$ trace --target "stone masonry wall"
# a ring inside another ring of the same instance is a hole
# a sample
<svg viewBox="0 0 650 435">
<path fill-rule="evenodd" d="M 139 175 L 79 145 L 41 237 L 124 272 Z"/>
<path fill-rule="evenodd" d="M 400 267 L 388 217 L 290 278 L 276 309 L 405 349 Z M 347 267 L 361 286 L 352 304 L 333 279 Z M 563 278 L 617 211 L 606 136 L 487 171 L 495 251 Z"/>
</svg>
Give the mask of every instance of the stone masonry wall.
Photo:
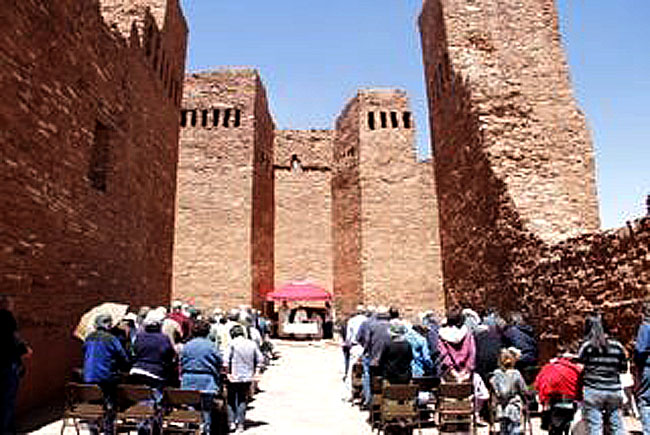
<svg viewBox="0 0 650 435">
<path fill-rule="evenodd" d="M 170 77 L 178 78 L 179 87 L 184 68 L 187 28 L 178 7 L 167 11 L 163 28 L 153 26 L 152 33 L 177 42 L 168 48 L 169 73 L 161 80 L 153 58 L 157 53 L 148 52 L 137 34 L 119 32 L 103 22 L 99 2 L 75 0 L 9 0 L 0 13 L 0 82 L 3 90 L 0 111 L 0 291 L 16 296 L 16 312 L 21 331 L 35 352 L 19 395 L 22 412 L 42 404 L 62 401 L 62 388 L 72 368 L 79 365 L 80 342 L 71 335 L 83 312 L 104 301 L 128 302 L 131 306 L 168 304 L 171 291 L 173 230 L 178 136 L 178 101 Z M 153 21 L 145 11 L 141 21 Z"/>
<path fill-rule="evenodd" d="M 349 315 L 354 312 L 357 304 L 363 303 L 364 298 L 362 287 L 361 258 L 361 206 L 359 164 L 359 105 L 356 98 L 348 102 L 341 114 L 337 119 L 334 134 L 334 139 L 332 167 L 332 238 L 334 247 L 333 254 L 333 274 L 334 300 L 336 312 L 340 315 Z"/>
<path fill-rule="evenodd" d="M 186 76 L 181 126 L 176 237 L 174 260 L 174 297 L 194 298 L 199 305 L 229 307 L 258 302 L 258 292 L 272 287 L 273 283 L 273 205 L 273 124 L 268 113 L 263 89 L 256 71 L 244 69 L 219 70 Z"/>
<path fill-rule="evenodd" d="M 593 150 L 584 119 L 574 102 L 557 26 L 557 17 L 552 0 L 497 3 L 488 1 L 426 0 L 420 18 L 423 53 L 429 100 L 439 212 L 445 286 L 452 304 L 462 300 L 475 306 L 508 305 L 514 299 L 502 297 L 510 289 L 506 279 L 510 269 L 517 260 L 513 255 L 515 248 L 531 238 L 548 244 L 598 229 L 597 199 L 595 191 Z"/>
<path fill-rule="evenodd" d="M 332 291 L 333 286 L 332 215 L 331 160 L 333 149 L 333 130 L 310 130 L 304 131 L 282 130 L 275 133 L 275 194 L 276 216 L 275 239 L 275 281 L 278 286 L 288 281 L 301 280 L 310 280 Z"/>
<path fill-rule="evenodd" d="M 429 98 L 438 197 L 445 288 L 449 305 L 498 308 L 505 314 L 512 310 L 522 310 L 540 333 L 566 344 L 575 344 L 581 338 L 585 313 L 603 311 L 615 334 L 629 345 L 639 322 L 640 305 L 649 292 L 648 218 L 642 219 L 622 230 L 598 233 L 597 199 L 595 194 L 593 151 L 582 114 L 575 106 L 557 27 L 557 17 L 553 1 L 502 2 L 446 0 L 426 0 L 420 19 L 423 51 Z"/>
<path fill-rule="evenodd" d="M 359 92 L 337 124 L 337 138 L 339 142 L 335 144 L 335 167 L 347 169 L 353 187 L 345 186 L 343 192 L 338 194 L 350 218 L 360 220 L 357 224 L 349 221 L 335 222 L 343 233 L 347 223 L 348 245 L 357 249 L 359 259 L 348 258 L 347 263 L 359 269 L 350 268 L 350 272 L 360 273 L 360 282 L 356 290 L 357 302 L 401 307 L 407 314 L 414 314 L 425 309 L 444 311 L 445 302 L 441 279 L 435 196 L 433 194 L 433 175 L 429 163 L 416 163 L 413 138 L 415 126 L 406 96 L 402 91 L 386 90 L 370 90 Z M 333 193 L 336 205 L 338 184 L 333 183 Z M 358 246 L 351 243 L 356 237 L 360 240 Z M 344 255 L 356 255 L 351 248 Z"/>
</svg>

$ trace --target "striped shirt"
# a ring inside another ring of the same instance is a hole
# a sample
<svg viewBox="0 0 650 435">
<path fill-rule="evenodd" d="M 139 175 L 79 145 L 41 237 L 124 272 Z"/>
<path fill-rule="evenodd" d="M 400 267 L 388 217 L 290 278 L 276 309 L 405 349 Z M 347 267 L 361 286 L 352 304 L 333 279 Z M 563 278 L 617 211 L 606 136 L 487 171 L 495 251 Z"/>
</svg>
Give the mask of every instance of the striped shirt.
<svg viewBox="0 0 650 435">
<path fill-rule="evenodd" d="M 585 342 L 580 348 L 578 356 L 579 362 L 584 365 L 584 386 L 590 388 L 601 390 L 615 391 L 621 389 L 620 374 L 627 370 L 627 360 L 626 353 L 620 342 L 612 339 L 608 339 L 606 348 L 602 351 L 592 346 L 589 342 Z"/>
</svg>

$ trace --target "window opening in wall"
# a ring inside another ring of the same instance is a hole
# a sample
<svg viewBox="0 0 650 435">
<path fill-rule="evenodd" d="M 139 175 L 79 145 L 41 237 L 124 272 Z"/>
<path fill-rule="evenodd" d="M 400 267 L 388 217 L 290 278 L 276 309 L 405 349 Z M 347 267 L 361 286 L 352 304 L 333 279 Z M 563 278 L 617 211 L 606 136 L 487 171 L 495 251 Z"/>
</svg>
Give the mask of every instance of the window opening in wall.
<svg viewBox="0 0 650 435">
<path fill-rule="evenodd" d="M 219 119 L 219 109 L 213 109 L 213 125 L 214 127 L 218 127 Z"/>
<path fill-rule="evenodd" d="M 380 114 L 381 128 L 387 128 L 387 113 L 382 111 Z"/>
<path fill-rule="evenodd" d="M 107 190 L 107 175 L 109 167 L 109 153 L 111 130 L 107 127 L 97 120 L 95 127 L 93 144 L 90 157 L 90 164 L 88 174 L 88 178 L 92 187 L 97 190 L 104 192 Z"/>
<path fill-rule="evenodd" d="M 302 166 L 300 161 L 296 154 L 292 154 L 290 162 L 290 165 L 292 172 L 301 172 L 302 170 Z"/>
<path fill-rule="evenodd" d="M 227 109 L 225 109 L 224 113 L 223 126 L 225 127 L 229 127 L 230 118 L 231 114 L 231 109 L 229 108 Z"/>
<path fill-rule="evenodd" d="M 187 123 L 187 110 L 181 110 L 181 118 L 180 123 L 181 127 L 186 127 Z"/>
<path fill-rule="evenodd" d="M 349 157 L 354 157 L 355 153 L 355 151 L 354 147 L 350 147 L 346 153 L 346 156 Z"/>
<path fill-rule="evenodd" d="M 371 130 L 375 130 L 375 116 L 374 112 L 370 111 L 372 112 L 368 112 L 368 128 Z"/>
<path fill-rule="evenodd" d="M 233 126 L 235 127 L 239 127 L 241 122 L 241 110 L 239 109 L 235 109 L 234 114 L 234 121 Z"/>
<path fill-rule="evenodd" d="M 397 112 L 392 111 L 390 114 L 392 128 L 398 128 L 398 119 Z"/>
<path fill-rule="evenodd" d="M 202 112 L 201 125 L 203 127 L 207 127 L 208 119 L 208 110 L 206 109 L 204 109 L 200 112 Z"/>
<path fill-rule="evenodd" d="M 168 85 L 168 99 L 172 99 L 173 101 L 174 82 L 174 79 L 171 79 Z"/>
<path fill-rule="evenodd" d="M 196 110 L 191 110 L 191 126 L 194 127 L 196 126 L 197 120 L 197 115 Z"/>
<path fill-rule="evenodd" d="M 403 112 L 403 124 L 404 128 L 409 129 L 411 128 L 411 112 L 405 111 L 407 112 Z"/>
</svg>

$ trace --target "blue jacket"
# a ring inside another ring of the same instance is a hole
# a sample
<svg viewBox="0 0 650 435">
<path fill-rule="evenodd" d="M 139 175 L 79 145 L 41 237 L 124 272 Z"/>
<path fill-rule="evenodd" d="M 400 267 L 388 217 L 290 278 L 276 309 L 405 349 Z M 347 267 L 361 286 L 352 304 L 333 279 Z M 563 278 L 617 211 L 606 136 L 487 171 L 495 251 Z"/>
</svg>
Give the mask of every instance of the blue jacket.
<svg viewBox="0 0 650 435">
<path fill-rule="evenodd" d="M 144 329 L 139 331 L 136 337 L 134 345 L 134 363 L 133 367 L 144 370 L 164 380 L 173 380 L 178 374 L 174 372 L 176 367 L 175 361 L 176 353 L 168 336 L 158 330 L 150 330 Z"/>
<path fill-rule="evenodd" d="M 406 341 L 410 344 L 412 350 L 413 358 L 411 362 L 412 377 L 421 377 L 426 375 L 430 375 L 433 369 L 433 364 L 430 355 L 428 345 L 426 339 L 417 332 L 411 328 L 408 328 L 405 337 Z"/>
<path fill-rule="evenodd" d="M 128 367 L 128 357 L 119 340 L 107 331 L 103 330 L 98 330 L 88 335 L 83 345 L 84 361 L 83 375 L 85 383 L 94 383 L 117 382 L 120 369 L 125 371 Z"/>
<path fill-rule="evenodd" d="M 639 382 L 637 386 L 637 393 L 640 400 L 644 404 L 650 404 L 650 359 L 648 358 L 650 355 L 650 319 L 645 319 L 643 323 L 639 326 L 634 351 L 634 361 L 639 374 Z"/>
<path fill-rule="evenodd" d="M 531 326 L 527 325 L 513 325 L 505 329 L 503 336 L 504 335 L 506 346 L 513 346 L 519 349 L 522 354 L 519 360 L 523 365 L 535 365 L 538 359 L 537 340 Z"/>
<path fill-rule="evenodd" d="M 210 339 L 203 337 L 197 337 L 186 343 L 181 352 L 180 360 L 181 364 L 182 381 L 181 385 L 183 389 L 187 389 L 218 392 L 221 386 L 220 379 L 220 370 L 222 366 L 222 359 L 214 343 Z"/>
</svg>

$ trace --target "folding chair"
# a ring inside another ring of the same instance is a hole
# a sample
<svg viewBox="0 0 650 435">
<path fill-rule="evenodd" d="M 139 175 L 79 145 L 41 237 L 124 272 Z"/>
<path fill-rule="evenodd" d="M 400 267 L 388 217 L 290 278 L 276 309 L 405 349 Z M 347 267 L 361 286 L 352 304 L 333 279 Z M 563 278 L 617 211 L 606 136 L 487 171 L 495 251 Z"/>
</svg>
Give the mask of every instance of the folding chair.
<svg viewBox="0 0 650 435">
<path fill-rule="evenodd" d="M 186 390 L 174 388 L 166 388 L 164 392 L 163 401 L 165 411 L 163 415 L 163 426 L 164 430 L 178 431 L 179 432 L 201 434 L 200 427 L 202 419 L 203 404 L 201 398 L 201 392 L 196 390 Z"/>
<path fill-rule="evenodd" d="M 151 423 L 156 422 L 161 422 L 161 409 L 155 399 L 154 393 L 154 389 L 143 385 L 135 385 L 123 384 L 118 386 L 117 393 L 118 411 L 116 415 L 116 424 L 115 426 L 117 430 L 126 430 L 129 432 L 132 430 L 137 430 L 140 423 L 149 420 Z M 149 429 L 153 432 L 153 426 Z"/>
<path fill-rule="evenodd" d="M 476 428 L 474 404 L 473 382 L 456 382 L 441 383 L 438 388 L 438 392 L 437 411 L 439 419 L 439 433 L 453 433 L 470 431 L 476 435 Z"/>
<path fill-rule="evenodd" d="M 80 431 L 78 423 L 82 420 L 97 424 L 98 428 L 102 431 L 103 427 L 104 410 L 103 403 L 103 394 L 99 386 L 93 384 L 69 383 L 66 386 L 66 397 L 61 434 L 63 434 L 69 420 L 71 419 L 77 433 L 79 435 Z"/>
<path fill-rule="evenodd" d="M 418 426 L 418 430 L 421 434 L 421 427 L 417 405 L 418 385 L 412 384 L 391 384 L 385 381 L 381 399 L 381 420 L 379 430 L 386 433 L 386 429 L 391 426 L 395 426 L 412 430 L 414 426 Z"/>
<path fill-rule="evenodd" d="M 352 397 L 355 399 L 361 399 L 362 395 L 362 388 L 363 367 L 361 361 L 357 361 L 352 368 L 351 375 Z"/>
<path fill-rule="evenodd" d="M 379 376 L 371 376 L 371 391 L 372 397 L 369 410 L 370 414 L 370 422 L 373 429 L 380 423 L 381 417 L 381 406 L 383 387 L 383 378 Z"/>
<path fill-rule="evenodd" d="M 435 408 L 437 392 L 437 388 L 440 383 L 440 378 L 428 376 L 421 377 L 414 377 L 411 382 L 418 386 L 418 396 L 417 401 L 419 412 L 419 418 L 420 424 L 430 422 L 432 417 L 432 410 Z M 421 398 L 420 393 L 425 393 Z"/>
</svg>

